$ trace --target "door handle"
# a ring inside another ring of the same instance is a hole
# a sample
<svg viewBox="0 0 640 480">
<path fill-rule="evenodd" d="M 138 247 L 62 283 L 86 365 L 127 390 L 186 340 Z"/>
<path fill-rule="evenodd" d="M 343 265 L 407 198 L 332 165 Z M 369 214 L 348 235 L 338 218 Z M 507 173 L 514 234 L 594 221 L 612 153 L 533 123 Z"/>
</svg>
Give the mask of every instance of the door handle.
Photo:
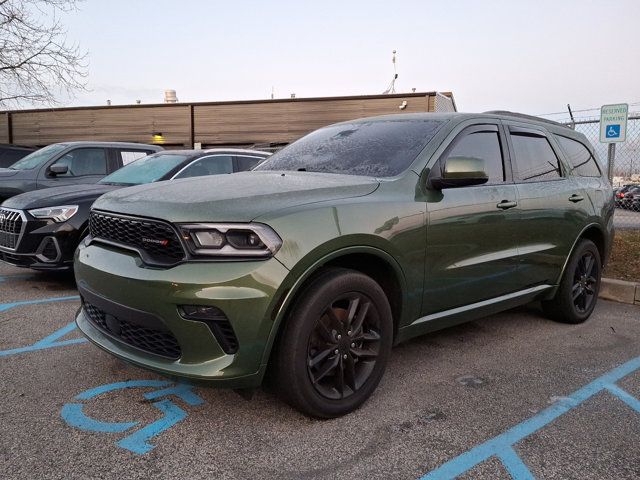
<svg viewBox="0 0 640 480">
<path fill-rule="evenodd" d="M 580 195 L 576 194 L 574 194 L 569 197 L 569 201 L 576 203 L 581 201 L 584 200 L 584 197 Z"/>
<path fill-rule="evenodd" d="M 513 201 L 504 200 L 497 204 L 497 208 L 505 210 L 508 209 L 512 208 L 517 206 L 517 202 Z"/>
</svg>

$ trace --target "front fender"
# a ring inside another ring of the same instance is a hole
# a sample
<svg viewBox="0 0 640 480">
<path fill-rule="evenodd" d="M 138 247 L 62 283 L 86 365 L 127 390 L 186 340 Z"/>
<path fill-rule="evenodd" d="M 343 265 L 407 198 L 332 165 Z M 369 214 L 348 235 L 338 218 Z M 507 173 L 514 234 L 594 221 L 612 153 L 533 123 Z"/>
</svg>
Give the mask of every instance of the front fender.
<svg viewBox="0 0 640 480">
<path fill-rule="evenodd" d="M 351 246 L 334 250 L 319 256 L 318 253 L 328 247 L 320 247 L 312 252 L 289 273 L 283 283 L 283 287 L 279 293 L 280 296 L 272 312 L 273 325 L 263 355 L 262 363 L 263 367 L 267 366 L 276 339 L 289 308 L 308 280 L 326 264 L 337 258 L 352 254 L 363 254 L 374 255 L 387 263 L 393 270 L 401 287 L 403 307 L 407 302 L 407 282 L 402 268 L 392 255 L 382 249 L 369 245 Z M 403 308 L 403 313 L 407 310 Z"/>
</svg>

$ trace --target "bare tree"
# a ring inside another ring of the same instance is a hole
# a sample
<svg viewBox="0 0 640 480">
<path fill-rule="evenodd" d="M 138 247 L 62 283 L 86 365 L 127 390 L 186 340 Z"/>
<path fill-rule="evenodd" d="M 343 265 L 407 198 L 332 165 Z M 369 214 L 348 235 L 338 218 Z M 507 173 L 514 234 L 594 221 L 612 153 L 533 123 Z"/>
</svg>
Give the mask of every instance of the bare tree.
<svg viewBox="0 0 640 480">
<path fill-rule="evenodd" d="M 77 0 L 0 0 L 0 107 L 17 106 L 24 104 L 55 104 L 57 96 L 64 93 L 71 97 L 76 90 L 85 88 L 84 80 L 87 74 L 86 54 L 80 51 L 79 46 L 67 44 L 66 29 L 60 24 L 59 15 L 77 9 Z"/>
</svg>

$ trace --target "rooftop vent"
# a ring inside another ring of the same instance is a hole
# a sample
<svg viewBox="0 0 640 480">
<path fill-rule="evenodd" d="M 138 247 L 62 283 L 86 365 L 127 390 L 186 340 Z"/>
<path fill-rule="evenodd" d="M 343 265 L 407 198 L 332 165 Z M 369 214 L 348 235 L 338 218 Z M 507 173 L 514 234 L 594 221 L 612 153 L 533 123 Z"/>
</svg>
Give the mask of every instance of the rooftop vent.
<svg viewBox="0 0 640 480">
<path fill-rule="evenodd" d="M 165 90 L 164 93 L 164 103 L 177 103 L 178 101 L 175 90 Z"/>
</svg>

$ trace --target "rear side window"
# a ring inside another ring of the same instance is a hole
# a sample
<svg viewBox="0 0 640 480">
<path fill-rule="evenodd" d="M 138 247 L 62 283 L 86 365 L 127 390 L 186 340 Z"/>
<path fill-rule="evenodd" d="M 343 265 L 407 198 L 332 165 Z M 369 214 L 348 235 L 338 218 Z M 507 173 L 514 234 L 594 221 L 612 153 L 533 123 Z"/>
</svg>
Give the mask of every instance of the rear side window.
<svg viewBox="0 0 640 480">
<path fill-rule="evenodd" d="M 237 166 L 238 171 L 246 171 L 250 170 L 256 166 L 262 158 L 243 156 L 236 156 Z"/>
<path fill-rule="evenodd" d="M 149 151 L 139 150 L 121 150 L 119 151 L 123 166 L 128 164 L 132 162 L 149 154 Z"/>
<path fill-rule="evenodd" d="M 173 178 L 177 179 L 195 177 L 212 175 L 233 173 L 233 164 L 231 156 L 223 155 L 215 155 L 201 158 L 192 163 Z"/>
<path fill-rule="evenodd" d="M 529 134 L 517 132 L 511 132 L 511 139 L 514 150 L 515 162 L 517 169 L 517 177 L 519 181 L 530 182 L 546 181 L 561 178 L 561 173 L 558 160 L 549 142 L 546 137 L 533 134 Z"/>
<path fill-rule="evenodd" d="M 466 157 L 479 158 L 484 160 L 486 172 L 489 178 L 488 182 L 493 184 L 504 182 L 504 172 L 501 149 L 499 139 L 498 132 L 475 132 L 465 136 L 459 141 L 454 146 L 447 156 L 447 158 L 454 157 Z"/>
<path fill-rule="evenodd" d="M 601 173 L 593 156 L 586 146 L 579 142 L 559 135 L 554 135 L 560 144 L 572 168 L 572 174 L 583 177 L 600 177 Z"/>
</svg>

